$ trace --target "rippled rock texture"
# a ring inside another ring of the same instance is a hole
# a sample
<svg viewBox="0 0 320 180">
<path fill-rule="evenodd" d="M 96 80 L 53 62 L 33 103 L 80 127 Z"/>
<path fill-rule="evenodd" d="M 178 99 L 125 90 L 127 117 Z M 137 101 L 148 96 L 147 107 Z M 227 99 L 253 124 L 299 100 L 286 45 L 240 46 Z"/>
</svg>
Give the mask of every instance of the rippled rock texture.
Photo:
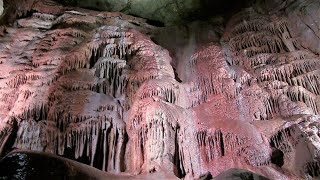
<svg viewBox="0 0 320 180">
<path fill-rule="evenodd" d="M 3 27 L 0 48 L 0 152 L 3 156 L 13 149 L 19 149 L 36 151 L 59 155 L 97 168 L 118 175 L 125 173 L 131 176 L 164 173 L 163 177 L 192 179 L 215 176 L 229 169 L 236 168 L 245 169 L 272 179 L 290 179 L 315 178 L 319 176 L 320 140 L 319 136 L 320 104 L 320 63 L 319 54 L 301 45 L 301 39 L 294 37 L 291 32 L 298 29 L 291 26 L 290 21 L 285 14 L 272 14 L 264 13 L 254 8 L 248 8 L 234 15 L 228 22 L 220 40 L 215 40 L 197 45 L 184 56 L 183 62 L 172 59 L 170 52 L 151 40 L 150 35 L 164 30 L 148 24 L 146 20 L 119 13 L 100 12 L 76 8 L 65 7 L 55 2 L 46 0 L 27 4 L 17 13 L 12 25 Z"/>
</svg>

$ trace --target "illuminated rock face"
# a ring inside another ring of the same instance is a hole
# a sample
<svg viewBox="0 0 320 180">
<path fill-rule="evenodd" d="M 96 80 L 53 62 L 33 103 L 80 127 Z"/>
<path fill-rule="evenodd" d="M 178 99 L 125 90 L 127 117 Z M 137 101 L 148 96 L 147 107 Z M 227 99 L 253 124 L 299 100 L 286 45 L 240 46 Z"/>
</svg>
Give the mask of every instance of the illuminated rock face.
<svg viewBox="0 0 320 180">
<path fill-rule="evenodd" d="M 295 179 L 319 176 L 319 159 L 320 141 L 319 137 L 320 89 L 319 76 L 320 60 L 318 55 L 301 47 L 300 41 L 291 36 L 288 20 L 281 16 L 267 15 L 256 12 L 253 8 L 249 8 L 233 16 L 228 23 L 220 43 L 215 42 L 204 44 L 196 48 L 194 53 L 184 61 L 183 68 L 187 77 L 181 82 L 174 71 L 169 51 L 154 43 L 146 34 L 158 29 L 147 24 L 145 20 L 118 13 L 97 12 L 82 9 L 70 10 L 50 1 L 44 1 L 31 4 L 30 9 L 37 10 L 31 16 L 18 19 L 15 27 L 6 27 L 0 45 L 1 52 L 0 61 L 0 151 L 3 155 L 13 148 L 46 152 L 63 156 L 95 167 L 104 171 L 119 174 L 126 172 L 135 175 L 147 173 L 162 172 L 186 179 L 198 178 L 209 172 L 214 176 L 232 168 L 246 169 L 273 179 Z"/>
</svg>

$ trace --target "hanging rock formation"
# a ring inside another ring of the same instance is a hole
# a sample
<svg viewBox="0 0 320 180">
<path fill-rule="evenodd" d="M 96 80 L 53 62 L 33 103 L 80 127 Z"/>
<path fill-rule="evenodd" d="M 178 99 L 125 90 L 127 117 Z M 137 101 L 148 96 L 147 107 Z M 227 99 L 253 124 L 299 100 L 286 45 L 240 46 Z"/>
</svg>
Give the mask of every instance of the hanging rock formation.
<svg viewBox="0 0 320 180">
<path fill-rule="evenodd" d="M 108 172 L 108 176 L 147 178 L 152 174 L 165 173 L 165 177 L 191 179 L 211 177 L 221 174 L 218 178 L 231 176 L 234 168 L 245 169 L 272 179 L 307 179 L 319 177 L 320 173 L 320 123 L 320 59 L 314 44 L 307 46 L 291 31 L 298 32 L 297 28 L 285 14 L 266 13 L 254 7 L 247 8 L 232 16 L 228 22 L 220 40 L 203 43 L 191 48 L 186 48 L 189 52 L 182 62 L 172 58 L 172 49 L 167 50 L 154 42 L 150 36 L 164 29 L 149 24 L 143 19 L 115 12 L 101 12 L 78 8 L 65 7 L 53 1 L 26 1 L 24 8 L 14 14 L 4 16 L 13 18 L 12 25 L 2 26 L 0 44 L 0 154 L 4 156 L 13 149 L 29 150 L 57 155 L 83 163 Z"/>
</svg>

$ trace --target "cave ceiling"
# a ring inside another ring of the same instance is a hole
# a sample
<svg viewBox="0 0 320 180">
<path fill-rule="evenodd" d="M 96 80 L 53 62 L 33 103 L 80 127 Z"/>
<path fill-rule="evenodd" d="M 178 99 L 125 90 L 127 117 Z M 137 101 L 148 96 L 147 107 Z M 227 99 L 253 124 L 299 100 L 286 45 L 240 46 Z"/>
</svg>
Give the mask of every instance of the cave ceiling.
<svg viewBox="0 0 320 180">
<path fill-rule="evenodd" d="M 185 22 L 186 21 L 193 21 L 193 20 L 206 18 L 209 16 L 226 14 L 246 6 L 252 4 L 253 0 L 210 0 L 167 0 L 56 0 L 62 3 L 69 5 L 76 6 L 98 10 L 121 12 L 128 14 L 163 23 L 168 24 Z"/>
</svg>

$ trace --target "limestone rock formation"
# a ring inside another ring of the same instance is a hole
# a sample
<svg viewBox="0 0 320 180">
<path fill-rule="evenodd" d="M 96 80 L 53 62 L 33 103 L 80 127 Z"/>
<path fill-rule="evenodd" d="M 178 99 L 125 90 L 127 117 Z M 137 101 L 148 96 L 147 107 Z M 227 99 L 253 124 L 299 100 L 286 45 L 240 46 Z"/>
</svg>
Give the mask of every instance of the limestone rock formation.
<svg viewBox="0 0 320 180">
<path fill-rule="evenodd" d="M 189 37 L 183 57 L 175 58 L 180 55 L 175 50 L 183 52 L 183 48 L 168 46 L 169 51 L 153 40 L 167 29 L 148 24 L 147 20 L 116 12 L 105 12 L 64 6 L 51 0 L 37 1 L 26 1 L 22 9 L 7 12 L 3 16 L 13 18 L 3 27 L 0 44 L 0 154 L 4 156 L 14 149 L 33 151 L 57 155 L 83 163 L 107 172 L 106 176 L 123 178 L 127 177 L 148 179 L 152 175 L 158 178 L 175 178 L 194 179 L 209 178 L 228 171 L 218 177 L 238 173 L 228 169 L 243 169 L 273 179 L 309 179 L 319 177 L 320 173 L 320 77 L 320 57 L 315 44 L 305 45 L 302 40 L 304 36 L 296 37 L 295 32 L 301 31 L 285 13 L 267 13 L 256 7 L 249 7 L 233 15 L 228 21 L 225 28 L 217 28 L 222 34 L 221 39 L 215 36 Z M 243 171 L 239 170 L 240 174 L 254 176 Z M 18 3 L 10 7 L 21 7 Z M 292 6 L 283 5 L 288 9 Z"/>
</svg>

